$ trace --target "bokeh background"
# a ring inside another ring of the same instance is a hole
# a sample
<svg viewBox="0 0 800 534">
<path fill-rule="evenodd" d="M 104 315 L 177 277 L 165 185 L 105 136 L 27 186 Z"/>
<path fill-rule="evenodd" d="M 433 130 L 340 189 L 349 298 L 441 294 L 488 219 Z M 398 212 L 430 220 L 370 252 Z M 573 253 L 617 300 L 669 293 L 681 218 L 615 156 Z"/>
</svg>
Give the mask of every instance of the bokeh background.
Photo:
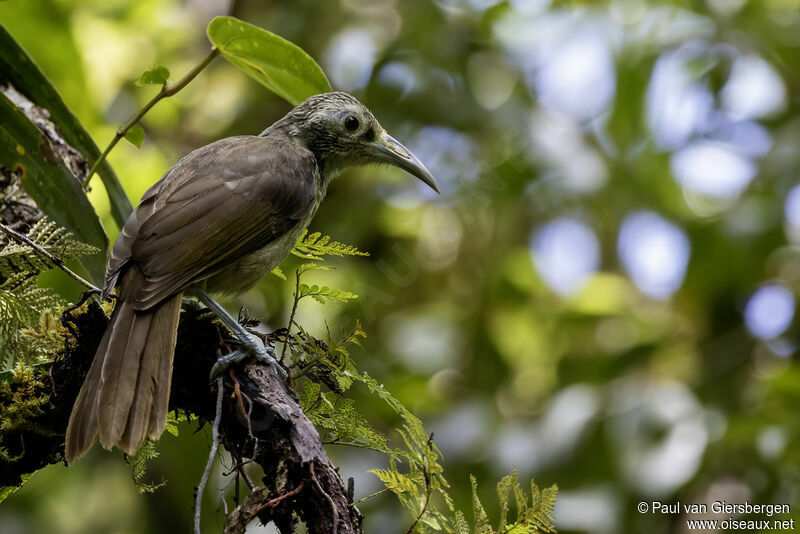
<svg viewBox="0 0 800 534">
<path fill-rule="evenodd" d="M 781 503 L 800 509 L 798 326 L 795 295 L 800 286 L 800 114 L 800 0 L 618 0 L 608 1 L 488 0 L 238 1 L 233 15 L 292 39 L 321 63 L 335 88 L 352 92 L 368 105 L 386 128 L 414 150 L 444 186 L 441 198 L 396 169 L 357 169 L 337 179 L 312 227 L 370 252 L 371 257 L 335 261 L 336 271 L 311 273 L 308 280 L 357 292 L 361 297 L 353 305 L 303 305 L 299 321 L 323 336 L 326 322 L 335 333 L 361 320 L 370 336 L 355 360 L 421 417 L 440 446 L 457 506 L 471 515 L 468 474 L 478 475 L 485 504 L 492 510 L 495 481 L 513 467 L 543 486 L 558 482 L 557 525 L 561 533 L 685 533 L 681 516 L 637 513 L 638 501 Z M 219 0 L 10 0 L 0 2 L 0 20 L 32 55 L 100 146 L 157 90 L 133 84 L 144 69 L 163 63 L 177 80 L 207 53 L 205 25 L 229 6 Z M 208 431 L 186 426 L 178 439 L 165 434 L 150 477 L 169 481 L 154 495 L 138 496 L 119 454 L 97 451 L 71 469 L 51 465 L 0 506 L 0 531 L 8 533 L 188 533 L 194 486 L 200 477 L 209 441 Z M 219 58 L 182 93 L 157 105 L 142 122 L 147 135 L 141 150 L 122 144 L 109 157 L 133 202 L 185 152 L 224 136 L 257 133 L 287 111 L 287 105 Z M 244 305 L 274 328 L 285 324 L 292 285 L 271 277 L 228 307 Z M 380 454 L 331 448 L 344 477 L 355 476 L 357 498 L 381 487 L 367 469 L 385 464 Z M 384 495 L 363 503 L 367 532 L 403 532 L 410 522 L 393 497 Z M 209 488 L 205 515 L 208 531 L 219 530 L 224 510 L 219 496 L 228 483 L 221 468 Z M 359 407 L 379 427 L 390 433 L 397 419 L 365 391 L 355 389 Z M 117 234 L 99 179 L 91 195 L 112 240 Z M 253 525 L 249 532 L 273 532 Z"/>
</svg>

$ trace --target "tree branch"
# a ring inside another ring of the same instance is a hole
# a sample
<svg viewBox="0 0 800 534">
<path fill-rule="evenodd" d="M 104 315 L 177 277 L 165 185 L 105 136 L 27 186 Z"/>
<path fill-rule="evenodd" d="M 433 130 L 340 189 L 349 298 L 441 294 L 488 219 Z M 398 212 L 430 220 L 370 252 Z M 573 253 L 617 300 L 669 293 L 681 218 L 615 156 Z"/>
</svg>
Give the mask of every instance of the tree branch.
<svg viewBox="0 0 800 534">
<path fill-rule="evenodd" d="M 294 393 L 277 375 L 273 367 L 255 361 L 232 367 L 240 390 L 252 403 L 247 415 L 242 412 L 234 392 L 233 377 L 226 375 L 223 380 L 223 394 L 219 430 L 220 442 L 234 457 L 258 463 L 265 475 L 261 482 L 266 487 L 252 491 L 226 518 L 226 534 L 244 533 L 248 523 L 256 516 L 263 522 L 273 521 L 282 534 L 292 533 L 298 516 L 307 525 L 309 532 L 352 534 L 360 533 L 360 515 L 357 509 L 349 504 L 345 486 L 323 448 L 316 428 L 304 414 Z M 25 424 L 0 431 L 0 442 L 4 445 L 6 454 L 0 456 L 0 486 L 20 485 L 21 476 L 52 463 L 64 462 L 64 434 L 72 406 L 108 322 L 107 317 L 95 302 L 91 301 L 82 312 L 65 316 L 63 322 L 69 338 L 63 351 L 56 356 L 51 367 L 35 368 L 35 383 L 29 394 L 31 401 L 41 401 L 26 415 Z M 196 415 L 200 421 L 214 421 L 216 395 L 209 386 L 208 377 L 220 344 L 215 320 L 188 300 L 182 313 L 175 356 L 170 408 Z M 0 391 L 0 411 L 13 401 Z M 18 391 L 12 380 L 10 391 Z M 226 339 L 227 344 L 235 345 L 235 341 Z"/>
</svg>

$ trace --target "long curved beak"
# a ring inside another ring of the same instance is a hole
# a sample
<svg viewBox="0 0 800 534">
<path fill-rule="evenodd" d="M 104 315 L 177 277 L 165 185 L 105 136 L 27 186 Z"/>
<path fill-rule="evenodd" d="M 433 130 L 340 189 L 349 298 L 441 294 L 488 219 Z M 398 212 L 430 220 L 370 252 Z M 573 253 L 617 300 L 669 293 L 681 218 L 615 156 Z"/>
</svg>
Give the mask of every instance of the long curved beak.
<svg viewBox="0 0 800 534">
<path fill-rule="evenodd" d="M 406 147 L 387 133 L 383 132 L 376 140 L 370 143 L 370 151 L 372 156 L 376 159 L 394 166 L 401 168 L 419 179 L 430 187 L 439 194 L 442 194 L 438 184 L 430 172 L 420 160 Z"/>
</svg>

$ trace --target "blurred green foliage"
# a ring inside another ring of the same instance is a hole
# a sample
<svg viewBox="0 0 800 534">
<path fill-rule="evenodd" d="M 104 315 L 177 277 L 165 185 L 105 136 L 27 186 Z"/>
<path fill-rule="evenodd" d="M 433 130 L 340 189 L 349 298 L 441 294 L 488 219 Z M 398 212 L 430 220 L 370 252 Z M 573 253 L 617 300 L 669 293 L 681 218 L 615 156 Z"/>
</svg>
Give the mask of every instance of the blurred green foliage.
<svg viewBox="0 0 800 534">
<path fill-rule="evenodd" d="M 387 129 L 416 152 L 443 185 L 444 197 L 435 199 L 399 171 L 369 168 L 350 172 L 335 183 L 311 228 L 357 246 L 371 256 L 331 261 L 337 270 L 308 272 L 307 283 L 349 289 L 360 296 L 352 302 L 320 306 L 306 299 L 297 318 L 309 331 L 352 327 L 358 319 L 369 334 L 355 360 L 434 430 L 457 509 L 468 510 L 472 501 L 469 474 L 492 481 L 516 468 L 522 481 L 533 475 L 543 487 L 557 481 L 561 489 L 555 512 L 559 532 L 682 532 L 681 517 L 636 512 L 639 501 L 785 503 L 800 508 L 798 457 L 800 382 L 796 351 L 798 322 L 779 298 L 759 309 L 750 298 L 766 286 L 784 288 L 793 300 L 798 287 L 800 219 L 791 195 L 799 174 L 800 12 L 797 0 L 423 1 L 260 2 L 240 0 L 233 15 L 293 40 L 321 63 L 335 88 L 355 93 Z M 0 1 L 0 20 L 37 62 L 100 146 L 158 90 L 135 85 L 142 71 L 163 64 L 173 75 L 186 72 L 207 53 L 206 23 L 226 8 L 213 2 L 97 0 Z M 139 496 L 119 455 L 97 451 L 68 471 L 52 465 L 0 506 L 2 532 L 187 532 L 193 491 L 207 452 L 209 436 L 183 428 L 179 439 L 164 436 L 149 476 L 169 483 L 152 495 Z M 133 202 L 185 152 L 224 136 L 258 133 L 288 110 L 288 105 L 222 61 L 216 61 L 178 96 L 159 103 L 142 122 L 146 135 L 140 149 L 122 144 L 109 157 Z M 291 303 L 292 284 L 269 277 L 238 301 L 273 327 L 284 326 Z M 331 446 L 343 477 L 355 476 L 356 499 L 381 488 L 369 469 L 380 467 L 380 455 Z M 383 495 L 362 503 L 367 531 L 396 532 L 408 527 L 407 518 L 394 499 Z M 399 425 L 395 414 L 363 390 L 356 405 L 371 423 L 385 421 L 384 433 Z M 112 240 L 118 231 L 99 183 L 90 196 Z M 208 491 L 207 510 L 220 509 L 219 492 Z M 205 515 L 211 529 L 221 524 L 222 509 Z M 494 502 L 488 489 L 478 491 L 488 510 Z M 218 473 L 211 486 L 231 490 Z"/>
</svg>

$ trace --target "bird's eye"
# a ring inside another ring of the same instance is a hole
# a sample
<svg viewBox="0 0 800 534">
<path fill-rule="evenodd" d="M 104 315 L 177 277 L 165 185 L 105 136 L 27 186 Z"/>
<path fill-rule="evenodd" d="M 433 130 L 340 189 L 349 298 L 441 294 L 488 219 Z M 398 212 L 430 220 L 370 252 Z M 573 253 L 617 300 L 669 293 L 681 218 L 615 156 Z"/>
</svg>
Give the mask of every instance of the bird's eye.
<svg viewBox="0 0 800 534">
<path fill-rule="evenodd" d="M 344 125 L 347 130 L 352 132 L 357 130 L 360 124 L 358 119 L 355 116 L 351 115 L 346 117 L 344 121 Z"/>
</svg>

